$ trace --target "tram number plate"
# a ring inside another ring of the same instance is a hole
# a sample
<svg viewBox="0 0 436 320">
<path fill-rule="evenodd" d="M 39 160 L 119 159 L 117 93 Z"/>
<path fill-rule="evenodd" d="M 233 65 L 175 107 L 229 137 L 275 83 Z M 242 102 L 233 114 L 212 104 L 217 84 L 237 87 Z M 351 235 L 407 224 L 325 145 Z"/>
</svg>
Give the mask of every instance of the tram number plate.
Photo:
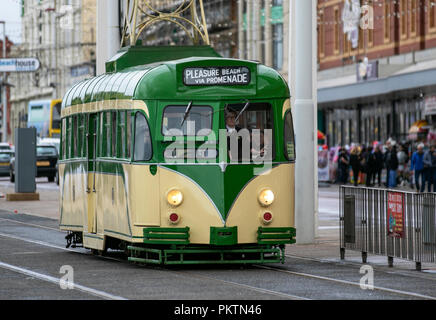
<svg viewBox="0 0 436 320">
<path fill-rule="evenodd" d="M 183 80 L 185 85 L 190 86 L 199 86 L 222 85 L 248 85 L 250 82 L 250 70 L 246 67 L 192 67 L 188 68 L 185 68 L 183 74 Z"/>
<path fill-rule="evenodd" d="M 37 166 L 49 166 L 50 164 L 50 162 L 48 161 L 37 161 Z"/>
</svg>

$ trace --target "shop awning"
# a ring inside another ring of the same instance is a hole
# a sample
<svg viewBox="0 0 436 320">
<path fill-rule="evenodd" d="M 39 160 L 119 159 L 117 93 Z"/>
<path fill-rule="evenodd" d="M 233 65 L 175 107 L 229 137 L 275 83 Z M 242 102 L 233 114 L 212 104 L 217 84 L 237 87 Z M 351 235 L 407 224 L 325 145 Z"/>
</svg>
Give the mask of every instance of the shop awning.
<svg viewBox="0 0 436 320">
<path fill-rule="evenodd" d="M 318 136 L 318 140 L 324 140 L 325 138 L 325 136 L 319 129 L 317 135 Z"/>
<path fill-rule="evenodd" d="M 409 133 L 417 133 L 426 131 L 429 128 L 426 128 L 428 125 L 427 121 L 423 120 L 418 120 L 420 121 L 416 121 L 411 127 L 410 126 Z"/>
</svg>

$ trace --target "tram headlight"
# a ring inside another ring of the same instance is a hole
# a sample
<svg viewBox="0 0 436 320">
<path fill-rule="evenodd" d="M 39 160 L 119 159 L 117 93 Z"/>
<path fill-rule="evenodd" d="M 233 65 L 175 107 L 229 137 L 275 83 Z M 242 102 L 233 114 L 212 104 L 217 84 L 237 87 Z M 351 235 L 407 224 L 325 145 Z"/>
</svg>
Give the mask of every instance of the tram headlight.
<svg viewBox="0 0 436 320">
<path fill-rule="evenodd" d="M 259 203 L 264 206 L 268 206 L 272 204 L 275 198 L 275 196 L 272 190 L 268 189 L 263 189 L 260 193 L 258 197 Z"/>
<path fill-rule="evenodd" d="M 174 189 L 172 190 L 170 190 L 167 195 L 167 199 L 168 203 L 172 206 L 178 206 L 182 203 L 183 199 L 183 195 L 181 191 Z"/>
</svg>

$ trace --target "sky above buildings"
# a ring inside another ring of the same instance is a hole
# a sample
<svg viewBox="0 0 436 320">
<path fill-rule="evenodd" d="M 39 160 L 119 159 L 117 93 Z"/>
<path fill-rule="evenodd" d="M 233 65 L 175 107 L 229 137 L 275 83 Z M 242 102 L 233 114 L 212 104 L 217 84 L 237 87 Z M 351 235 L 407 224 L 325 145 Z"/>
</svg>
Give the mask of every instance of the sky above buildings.
<svg viewBox="0 0 436 320">
<path fill-rule="evenodd" d="M 6 21 L 6 34 L 10 40 L 16 43 L 21 43 L 21 0 L 0 0 L 0 21 Z M 3 40 L 3 28 L 4 27 L 0 26 L 0 36 Z"/>
</svg>

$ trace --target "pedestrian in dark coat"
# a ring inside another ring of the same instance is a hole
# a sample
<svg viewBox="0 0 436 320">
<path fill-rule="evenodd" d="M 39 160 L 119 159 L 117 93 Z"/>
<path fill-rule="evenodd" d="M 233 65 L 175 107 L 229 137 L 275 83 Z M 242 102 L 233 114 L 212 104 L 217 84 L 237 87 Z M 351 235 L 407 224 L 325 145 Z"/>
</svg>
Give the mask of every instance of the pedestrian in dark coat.
<svg viewBox="0 0 436 320">
<path fill-rule="evenodd" d="M 370 146 L 367 151 L 366 162 L 366 176 L 367 174 L 366 181 L 366 186 L 368 187 L 372 186 L 372 182 L 373 178 L 375 181 L 376 165 L 376 157 L 374 151 Z"/>
<path fill-rule="evenodd" d="M 398 167 L 398 163 L 397 152 L 395 144 L 393 143 L 389 150 L 388 148 L 386 159 L 386 163 L 388 182 L 388 188 L 393 188 L 397 186 L 396 177 L 396 175 Z"/>
<path fill-rule="evenodd" d="M 359 173 L 361 169 L 361 158 L 359 150 L 357 146 L 354 146 L 351 151 L 350 158 L 350 165 L 352 169 L 353 172 L 354 186 L 356 186 L 358 185 Z"/>
<path fill-rule="evenodd" d="M 380 188 L 381 184 L 381 175 L 384 165 L 384 156 L 381 150 L 380 145 L 377 145 L 375 148 L 374 154 L 375 158 L 375 165 L 374 180 L 374 185 L 375 183 L 375 179 L 377 175 L 378 185 Z"/>
<path fill-rule="evenodd" d="M 339 181 L 341 183 L 346 184 L 348 180 L 348 175 L 349 159 L 346 150 L 342 147 L 339 151 L 338 161 Z"/>
</svg>

